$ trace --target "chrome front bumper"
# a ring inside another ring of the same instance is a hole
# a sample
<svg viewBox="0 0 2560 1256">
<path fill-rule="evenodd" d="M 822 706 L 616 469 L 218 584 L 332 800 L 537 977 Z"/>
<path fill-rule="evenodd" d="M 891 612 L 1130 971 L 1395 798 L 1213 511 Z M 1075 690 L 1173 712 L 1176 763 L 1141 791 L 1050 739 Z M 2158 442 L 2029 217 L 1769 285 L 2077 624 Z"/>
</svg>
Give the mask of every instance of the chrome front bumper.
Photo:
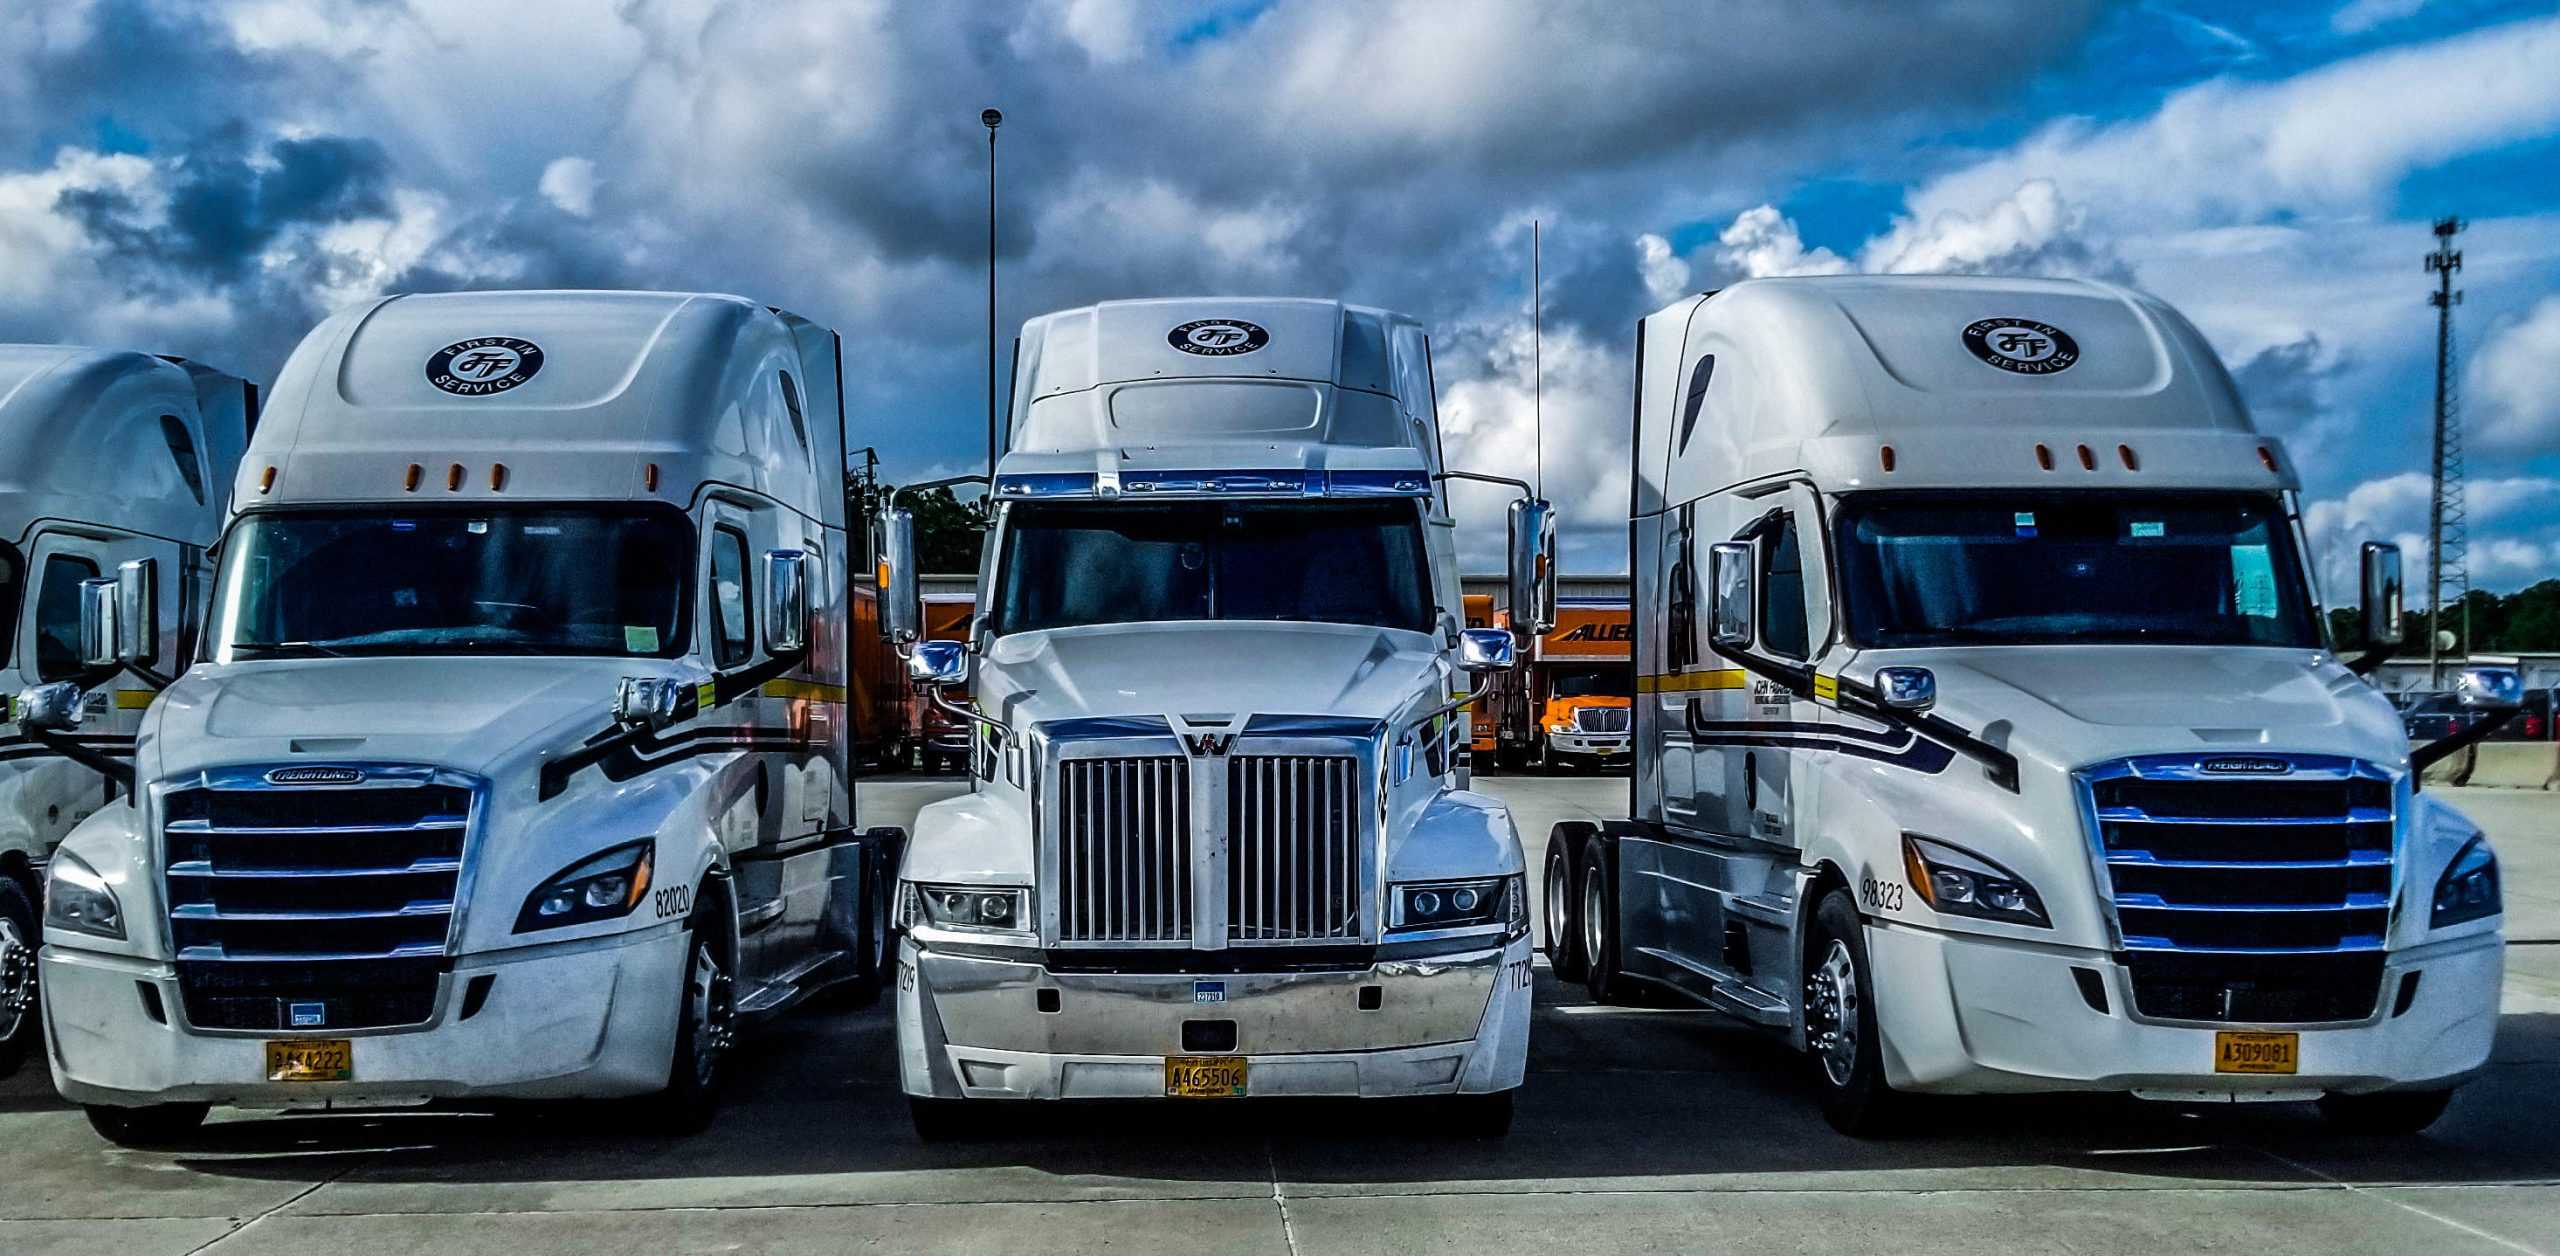
<svg viewBox="0 0 2560 1256">
<path fill-rule="evenodd" d="M 1623 733 L 1602 734 L 1568 733 L 1561 734 L 1549 732 L 1545 736 L 1549 754 L 1597 757 L 1621 757 L 1628 753 L 1631 735 Z"/>
<path fill-rule="evenodd" d="M 910 936 L 901 943 L 897 1010 L 902 1084 L 911 1095 L 950 1098 L 1135 1098 L 1164 1096 L 1166 1057 L 1187 1054 L 1240 1055 L 1248 1059 L 1253 1096 L 1391 1096 L 1492 1092 L 1517 1087 L 1524 1076 L 1530 1000 L 1528 940 L 1426 958 L 1382 960 L 1362 968 L 1312 972 L 1180 973 L 1052 972 L 1038 959 L 931 950 Z M 1233 1049 L 1185 1051 L 1185 1024 L 1199 1021 L 1233 1023 Z"/>
</svg>

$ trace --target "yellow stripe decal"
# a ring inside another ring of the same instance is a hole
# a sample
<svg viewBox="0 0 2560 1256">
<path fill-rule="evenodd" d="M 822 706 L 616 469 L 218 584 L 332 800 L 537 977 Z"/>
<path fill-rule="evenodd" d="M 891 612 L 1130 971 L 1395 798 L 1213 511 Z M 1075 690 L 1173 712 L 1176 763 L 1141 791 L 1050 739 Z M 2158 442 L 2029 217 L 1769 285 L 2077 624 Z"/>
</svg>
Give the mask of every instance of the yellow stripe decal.
<svg viewBox="0 0 2560 1256">
<path fill-rule="evenodd" d="M 1838 677 L 1833 674 L 1816 674 L 1813 685 L 1815 698 L 1819 701 L 1837 702 L 1838 697 Z"/>
<path fill-rule="evenodd" d="M 701 710 L 710 710 L 717 704 L 717 682 L 703 682 L 697 686 L 697 707 Z"/>
<path fill-rule="evenodd" d="M 119 689 L 114 694 L 114 707 L 119 710 L 145 710 L 156 697 L 158 691 L 149 689 Z"/>
<path fill-rule="evenodd" d="M 762 696 L 804 699 L 815 701 L 841 703 L 846 700 L 846 690 L 843 686 L 816 682 L 777 678 L 763 683 L 760 689 Z"/>
<path fill-rule="evenodd" d="M 1637 688 L 1640 693 L 1662 693 L 1745 689 L 1748 685 L 1746 673 L 1740 668 L 1656 674 L 1638 677 Z"/>
</svg>

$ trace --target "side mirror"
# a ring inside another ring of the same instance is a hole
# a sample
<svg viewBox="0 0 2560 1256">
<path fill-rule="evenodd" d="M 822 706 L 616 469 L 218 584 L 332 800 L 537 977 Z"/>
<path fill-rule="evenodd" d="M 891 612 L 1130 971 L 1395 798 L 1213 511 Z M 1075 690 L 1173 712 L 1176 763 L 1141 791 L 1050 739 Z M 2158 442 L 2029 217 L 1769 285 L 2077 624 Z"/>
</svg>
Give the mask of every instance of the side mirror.
<svg viewBox="0 0 2560 1256">
<path fill-rule="evenodd" d="M 2456 689 L 2460 705 L 2468 709 L 2491 712 L 2512 710 L 2521 704 L 2523 687 L 2521 673 L 2514 668 L 2496 667 L 2474 667 L 2465 670 L 2458 679 Z"/>
<path fill-rule="evenodd" d="M 1892 666 L 1877 669 L 1874 682 L 1881 704 L 1889 709 L 1917 714 L 1934 706 L 1936 695 L 1934 673 L 1926 667 Z"/>
<path fill-rule="evenodd" d="M 969 674 L 968 657 L 963 643 L 950 641 L 924 641 L 915 644 L 908 660 L 910 679 L 918 685 L 941 687 L 959 686 L 967 682 Z"/>
<path fill-rule="evenodd" d="M 2404 639 L 2403 614 L 2404 589 L 2400 551 L 2396 545 L 2367 541 L 2361 548 L 2360 624 L 2365 646 L 2369 649 L 2397 645 Z"/>
<path fill-rule="evenodd" d="M 1506 671 L 1513 667 L 1515 660 L 1515 643 L 1510 633 L 1503 629 L 1472 628 L 1461 631 L 1459 643 L 1459 667 L 1472 675 Z"/>
<path fill-rule="evenodd" d="M 122 661 L 123 634 L 120 622 L 120 581 L 114 577 L 83 580 L 80 586 L 80 654 L 84 666 L 91 669 L 119 666 Z"/>
<path fill-rule="evenodd" d="M 683 693 L 689 686 L 680 680 L 669 678 L 625 676 L 619 679 L 613 706 L 613 716 L 616 723 L 626 729 L 659 731 L 676 723 Z"/>
<path fill-rule="evenodd" d="M 1529 636 L 1541 635 L 1553 628 L 1556 621 L 1556 584 L 1554 566 L 1556 519 L 1551 503 L 1534 497 L 1513 500 L 1508 511 L 1508 586 L 1512 625 Z"/>
<path fill-rule="evenodd" d="M 23 691 L 14 704 L 17 722 L 23 727 L 43 730 L 66 731 L 79 727 L 83 720 L 85 695 L 78 684 L 66 681 L 42 685 Z"/>
<path fill-rule="evenodd" d="M 917 569 L 915 526 L 913 514 L 903 509 L 885 508 L 879 513 L 874 531 L 877 538 L 876 568 L 879 603 L 878 621 L 883 638 L 895 646 L 917 641 L 922 635 L 922 601 Z"/>
<path fill-rule="evenodd" d="M 1710 549 L 1711 641 L 1719 647 L 1748 647 L 1753 637 L 1755 551 L 1749 542 L 1718 542 Z"/>
<path fill-rule="evenodd" d="M 773 655 L 797 654 L 808 648 L 811 613 L 807 578 L 808 556 L 800 550 L 773 550 L 764 555 L 763 587 L 765 596 L 763 620 L 766 650 Z"/>
</svg>

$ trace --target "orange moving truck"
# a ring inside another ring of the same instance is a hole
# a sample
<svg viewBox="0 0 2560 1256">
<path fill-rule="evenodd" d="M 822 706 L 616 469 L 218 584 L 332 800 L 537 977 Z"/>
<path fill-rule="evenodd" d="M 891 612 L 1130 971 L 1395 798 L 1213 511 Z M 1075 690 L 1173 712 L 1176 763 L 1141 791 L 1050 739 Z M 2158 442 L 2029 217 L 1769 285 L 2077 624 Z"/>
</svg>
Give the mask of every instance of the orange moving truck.
<svg viewBox="0 0 2560 1256">
<path fill-rule="evenodd" d="M 1498 716 L 1495 752 L 1502 767 L 1516 770 L 1533 762 L 1552 767 L 1576 765 L 1609 766 L 1628 762 L 1632 686 L 1629 603 L 1622 599 L 1560 599 L 1555 628 L 1537 638 L 1520 665 L 1500 679 L 1505 688 L 1495 701 Z M 1509 626 L 1506 614 L 1494 611 L 1497 626 Z"/>
</svg>

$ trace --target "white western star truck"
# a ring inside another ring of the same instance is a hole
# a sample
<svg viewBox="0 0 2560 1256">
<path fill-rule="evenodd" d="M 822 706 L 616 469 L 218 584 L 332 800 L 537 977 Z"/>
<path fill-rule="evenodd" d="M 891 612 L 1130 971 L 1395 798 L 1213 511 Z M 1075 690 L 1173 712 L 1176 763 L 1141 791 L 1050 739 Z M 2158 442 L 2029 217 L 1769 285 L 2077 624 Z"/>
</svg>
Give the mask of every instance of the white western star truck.
<svg viewBox="0 0 2560 1256">
<path fill-rule="evenodd" d="M 255 418 L 258 391 L 246 381 L 188 361 L 134 352 L 52 345 L 0 345 L 0 555 L 1 695 L 60 680 L 87 685 L 85 722 L 75 735 L 22 726 L 0 731 L 0 1077 L 14 1071 L 38 1042 L 38 955 L 43 876 L 55 846 L 81 819 L 118 799 L 142 714 L 156 691 L 187 664 L 208 567 L 204 555 L 220 528 L 226 491 Z M 112 577 L 132 583 L 152 622 L 134 635 L 138 657 L 92 668 L 80 646 L 84 583 Z M 12 718 L 0 697 L 0 719 Z"/>
<path fill-rule="evenodd" d="M 134 787 L 67 836 L 50 867 L 42 967 L 54 1078 L 109 1139 L 142 1144 L 182 1134 L 215 1103 L 253 1108 L 378 1106 L 517 1098 L 653 1096 L 640 1110 L 674 1130 L 707 1120 L 736 1026 L 835 982 L 875 982 L 885 972 L 885 894 L 896 835 L 851 832 L 842 630 L 848 590 L 836 336 L 825 328 L 733 297 L 528 291 L 391 298 L 331 317 L 288 360 L 239 473 L 199 661 L 149 708 L 131 767 Z M 135 650 L 119 588 L 102 580 L 88 609 L 87 651 L 107 660 Z M 72 725 L 79 695 L 60 687 L 31 691 L 24 715 Z"/>
<path fill-rule="evenodd" d="M 996 1118 L 955 1110 L 988 1100 L 1127 1097 L 1442 1096 L 1447 1130 L 1499 1133 L 1523 1077 L 1530 1001 L 1524 862 L 1508 811 L 1460 780 L 1470 674 L 1509 665 L 1508 635 L 1463 627 L 1426 336 L 1411 318 L 1327 301 L 1194 299 L 1105 303 L 1030 320 L 1019 339 L 1010 448 L 996 468 L 977 615 L 965 642 L 919 642 L 912 523 L 898 510 L 883 519 L 884 619 L 942 705 L 977 725 L 973 792 L 923 809 L 902 868 L 897 1009 L 901 1077 L 927 1138 Z M 1511 507 L 1515 606 L 1553 605 L 1551 512 L 1526 498 Z"/>
<path fill-rule="evenodd" d="M 2158 300 L 2093 283 L 1952 277 L 1755 280 L 1670 306 L 1640 324 L 1631 537 L 1638 692 L 1631 817 L 1554 829 L 1543 869 L 1545 934 L 1554 966 L 1606 1002 L 1639 985 L 1687 997 L 1771 1029 L 1814 1057 L 1826 1115 L 1849 1133 L 1883 1128 L 1901 1092 L 2110 1091 L 2195 1102 L 2312 1099 L 2350 1129 L 2416 1129 L 2430 1122 L 2491 1047 L 2502 969 L 2497 862 L 2479 829 L 2417 785 L 2441 745 L 2412 750 L 2387 702 L 2360 677 L 2398 637 L 2397 551 L 2365 548 L 2365 651 L 2344 663 L 2330 643 L 2296 509 L 2296 472 L 2277 441 L 2257 433 L 2210 346 Z"/>
</svg>

